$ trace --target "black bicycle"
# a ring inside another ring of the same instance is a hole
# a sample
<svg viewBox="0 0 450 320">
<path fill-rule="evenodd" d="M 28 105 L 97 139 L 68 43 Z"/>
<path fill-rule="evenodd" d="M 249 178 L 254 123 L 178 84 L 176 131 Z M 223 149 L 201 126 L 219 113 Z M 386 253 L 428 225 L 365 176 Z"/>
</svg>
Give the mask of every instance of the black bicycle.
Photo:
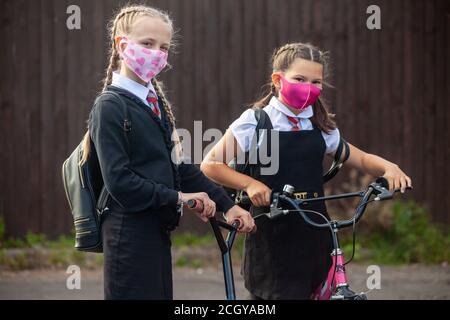
<svg viewBox="0 0 450 320">
<path fill-rule="evenodd" d="M 306 223 L 310 226 L 317 229 L 329 229 L 332 236 L 333 245 L 332 258 L 332 265 L 329 271 L 328 276 L 311 296 L 311 299 L 322 300 L 361 300 L 368 299 L 364 293 L 356 293 L 350 289 L 346 276 L 345 265 L 353 259 L 355 251 L 355 226 L 363 215 L 369 202 L 387 200 L 393 198 L 395 193 L 401 190 L 397 189 L 392 192 L 388 190 L 388 181 L 381 177 L 370 183 L 366 190 L 356 192 L 312 198 L 304 199 L 299 198 L 294 191 L 294 187 L 286 184 L 281 192 L 273 192 L 271 198 L 271 203 L 269 212 L 259 214 L 253 218 L 257 219 L 264 216 L 270 219 L 275 219 L 281 216 L 294 213 L 300 214 Z M 226 294 L 228 300 L 236 300 L 233 274 L 231 260 L 231 251 L 238 227 L 239 227 L 239 221 L 235 221 L 230 225 L 223 221 L 211 217 L 210 222 L 222 254 L 223 269 Z M 319 212 L 311 210 L 300 209 L 302 205 L 314 202 L 334 200 L 355 197 L 361 198 L 352 217 L 346 220 L 333 220 L 329 219 Z M 353 247 L 351 259 L 344 263 L 344 257 L 339 245 L 338 236 L 338 231 L 348 227 L 353 227 Z M 310 218 L 310 214 L 317 215 L 323 219 L 324 223 L 317 223 Z M 246 205 L 250 204 L 250 200 L 247 195 L 243 195 L 240 200 L 241 204 Z M 226 228 L 229 232 L 225 240 L 219 227 Z M 413 189 L 407 186 L 407 190 Z"/>
</svg>

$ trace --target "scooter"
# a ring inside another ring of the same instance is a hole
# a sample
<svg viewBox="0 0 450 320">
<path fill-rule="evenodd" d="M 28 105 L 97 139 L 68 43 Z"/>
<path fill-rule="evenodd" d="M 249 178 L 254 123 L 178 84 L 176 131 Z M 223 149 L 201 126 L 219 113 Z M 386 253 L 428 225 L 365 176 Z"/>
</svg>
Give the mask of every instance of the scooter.
<svg viewBox="0 0 450 320">
<path fill-rule="evenodd" d="M 221 252 L 222 258 L 223 271 L 226 295 L 227 300 L 236 300 L 235 288 L 232 264 L 231 255 L 231 251 L 236 235 L 238 229 L 240 225 L 240 220 L 235 220 L 231 225 L 223 221 L 217 219 L 214 217 L 209 219 L 209 222 L 211 226 Z M 191 209 L 201 211 L 203 204 L 195 199 L 187 201 L 187 206 Z M 223 228 L 229 231 L 227 236 L 225 239 L 222 233 L 221 228 Z"/>
</svg>

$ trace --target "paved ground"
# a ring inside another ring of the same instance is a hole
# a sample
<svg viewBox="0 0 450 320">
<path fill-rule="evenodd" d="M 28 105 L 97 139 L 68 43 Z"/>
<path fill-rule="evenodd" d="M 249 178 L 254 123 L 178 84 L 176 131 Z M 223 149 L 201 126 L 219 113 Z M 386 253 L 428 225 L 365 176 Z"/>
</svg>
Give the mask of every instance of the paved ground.
<svg viewBox="0 0 450 320">
<path fill-rule="evenodd" d="M 4 272 L 0 274 L 0 299 L 102 299 L 102 270 L 82 270 L 81 290 L 67 290 L 66 285 L 67 275 L 64 270 L 32 270 L 34 271 Z M 429 266 L 413 265 L 411 266 L 381 266 L 381 289 L 371 291 L 368 295 L 370 299 L 450 299 L 450 266 Z M 174 293 L 175 299 L 224 299 L 225 295 L 221 270 L 212 268 L 204 269 L 198 269 L 176 268 L 174 272 Z M 349 281 L 355 291 L 366 291 L 366 280 L 369 275 L 366 273 L 367 265 L 353 265 L 348 266 Z M 236 291 L 239 299 L 243 299 L 247 296 L 241 276 L 236 271 Z"/>
</svg>

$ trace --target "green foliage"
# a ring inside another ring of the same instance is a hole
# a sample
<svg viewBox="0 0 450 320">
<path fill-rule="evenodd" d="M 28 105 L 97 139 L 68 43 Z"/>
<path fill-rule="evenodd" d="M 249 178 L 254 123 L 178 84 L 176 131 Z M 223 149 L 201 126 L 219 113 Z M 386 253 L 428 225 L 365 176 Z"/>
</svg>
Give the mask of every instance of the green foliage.
<svg viewBox="0 0 450 320">
<path fill-rule="evenodd" d="M 38 246 L 44 247 L 52 249 L 73 248 L 75 242 L 74 235 L 61 235 L 58 239 L 54 240 L 48 240 L 45 234 L 37 234 L 29 232 L 22 238 L 17 238 L 11 237 L 7 239 L 2 240 L 0 236 L 0 249 L 3 248 L 7 249 L 16 248 L 32 248 Z M 1 228 L 1 220 L 0 222 L 0 230 Z"/>
<path fill-rule="evenodd" d="M 18 270 L 39 268 L 58 267 L 64 268 L 71 264 L 75 264 L 89 268 L 97 267 L 103 265 L 103 256 L 92 253 L 86 253 L 78 251 L 74 248 L 74 235 L 61 235 L 57 240 L 48 240 L 44 234 L 37 234 L 29 232 L 22 238 L 12 238 L 5 239 L 0 236 L 0 269 L 14 270 Z M 0 220 L 0 230 L 2 223 Z"/>
<path fill-rule="evenodd" d="M 214 244 L 216 241 L 214 237 L 214 235 L 210 234 L 202 235 L 198 235 L 188 232 L 184 233 L 180 233 L 176 234 L 172 237 L 172 243 L 174 247 L 197 246 L 201 246 Z"/>
<path fill-rule="evenodd" d="M 426 209 L 413 202 L 403 202 L 397 201 L 392 205 L 391 219 L 390 223 L 382 229 L 377 229 L 377 232 L 368 234 L 357 235 L 357 243 L 368 252 L 367 257 L 359 254 L 354 259 L 359 260 L 366 258 L 375 262 L 385 264 L 424 263 L 429 264 L 450 261 L 450 236 L 448 228 L 430 222 L 429 215 Z M 342 241 L 346 255 L 351 254 L 351 237 L 347 237 Z"/>
<path fill-rule="evenodd" d="M 35 234 L 31 232 L 28 232 L 25 237 L 25 242 L 28 247 L 33 247 L 39 245 L 43 245 L 44 247 L 47 242 L 47 238 L 45 234 Z"/>
<path fill-rule="evenodd" d="M 345 255 L 345 257 L 347 260 L 351 258 L 351 256 L 353 249 L 353 245 L 351 239 L 350 240 L 346 240 L 342 245 L 342 249 Z M 353 261 L 359 261 L 364 260 L 361 249 L 361 245 L 357 240 L 355 243 L 355 251 L 353 259 Z"/>
<path fill-rule="evenodd" d="M 26 247 L 26 243 L 23 239 L 9 238 L 2 242 L 2 248 L 24 248 Z"/>
<path fill-rule="evenodd" d="M 177 260 L 175 264 L 178 267 L 186 267 L 188 264 L 188 258 L 185 256 L 180 256 Z"/>
<path fill-rule="evenodd" d="M 427 211 L 423 208 L 411 202 L 406 203 L 396 202 L 393 207 L 393 221 L 391 226 L 384 235 L 375 235 L 371 240 L 371 248 L 375 259 L 381 263 L 415 263 L 419 262 L 428 263 L 438 263 L 450 260 L 450 238 L 448 231 L 439 226 L 430 223 Z"/>
<path fill-rule="evenodd" d="M 182 267 L 199 268 L 203 266 L 203 261 L 202 261 L 199 259 L 192 259 L 182 255 L 177 260 L 175 264 L 178 267 Z"/>
<path fill-rule="evenodd" d="M 28 232 L 25 236 L 24 238 L 15 238 L 11 237 L 5 240 L 1 241 L 1 245 L 0 248 L 30 248 L 39 245 L 44 246 L 47 244 L 47 240 L 46 235 L 42 234 L 35 234 L 31 232 Z"/>
<path fill-rule="evenodd" d="M 75 243 L 75 239 L 74 235 L 60 235 L 57 240 L 53 241 L 48 241 L 46 244 L 47 247 L 51 249 L 66 249 L 73 248 Z"/>
</svg>

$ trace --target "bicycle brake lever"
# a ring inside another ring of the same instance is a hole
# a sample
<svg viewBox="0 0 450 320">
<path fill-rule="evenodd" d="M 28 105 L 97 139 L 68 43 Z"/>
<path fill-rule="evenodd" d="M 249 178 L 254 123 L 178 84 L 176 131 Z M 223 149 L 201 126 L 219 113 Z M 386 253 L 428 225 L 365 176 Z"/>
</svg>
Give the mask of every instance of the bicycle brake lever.
<svg viewBox="0 0 450 320">
<path fill-rule="evenodd" d="M 390 199 L 394 198 L 393 197 L 393 193 L 386 189 L 387 190 L 383 190 L 379 193 L 377 195 L 374 199 L 376 201 L 380 201 Z"/>
<path fill-rule="evenodd" d="M 285 215 L 289 213 L 289 210 L 285 210 L 281 209 L 278 207 L 279 201 L 279 193 L 273 193 L 272 196 L 273 200 L 270 206 L 270 211 L 267 215 L 270 219 L 274 219 L 282 215 Z"/>
<path fill-rule="evenodd" d="M 385 178 L 381 177 L 379 177 L 375 182 L 370 184 L 374 191 L 372 192 L 377 196 L 373 199 L 376 201 L 379 201 L 393 198 L 393 193 L 388 190 L 389 186 L 388 182 Z"/>
<path fill-rule="evenodd" d="M 386 179 L 382 177 L 381 177 L 376 180 L 376 182 L 371 184 L 371 186 L 374 190 L 374 192 L 377 196 L 373 199 L 376 201 L 379 201 L 388 199 L 392 199 L 395 193 L 400 191 L 400 189 L 396 189 L 393 191 L 388 190 L 389 186 L 389 185 Z M 406 187 L 406 190 L 412 190 L 412 187 Z"/>
</svg>

